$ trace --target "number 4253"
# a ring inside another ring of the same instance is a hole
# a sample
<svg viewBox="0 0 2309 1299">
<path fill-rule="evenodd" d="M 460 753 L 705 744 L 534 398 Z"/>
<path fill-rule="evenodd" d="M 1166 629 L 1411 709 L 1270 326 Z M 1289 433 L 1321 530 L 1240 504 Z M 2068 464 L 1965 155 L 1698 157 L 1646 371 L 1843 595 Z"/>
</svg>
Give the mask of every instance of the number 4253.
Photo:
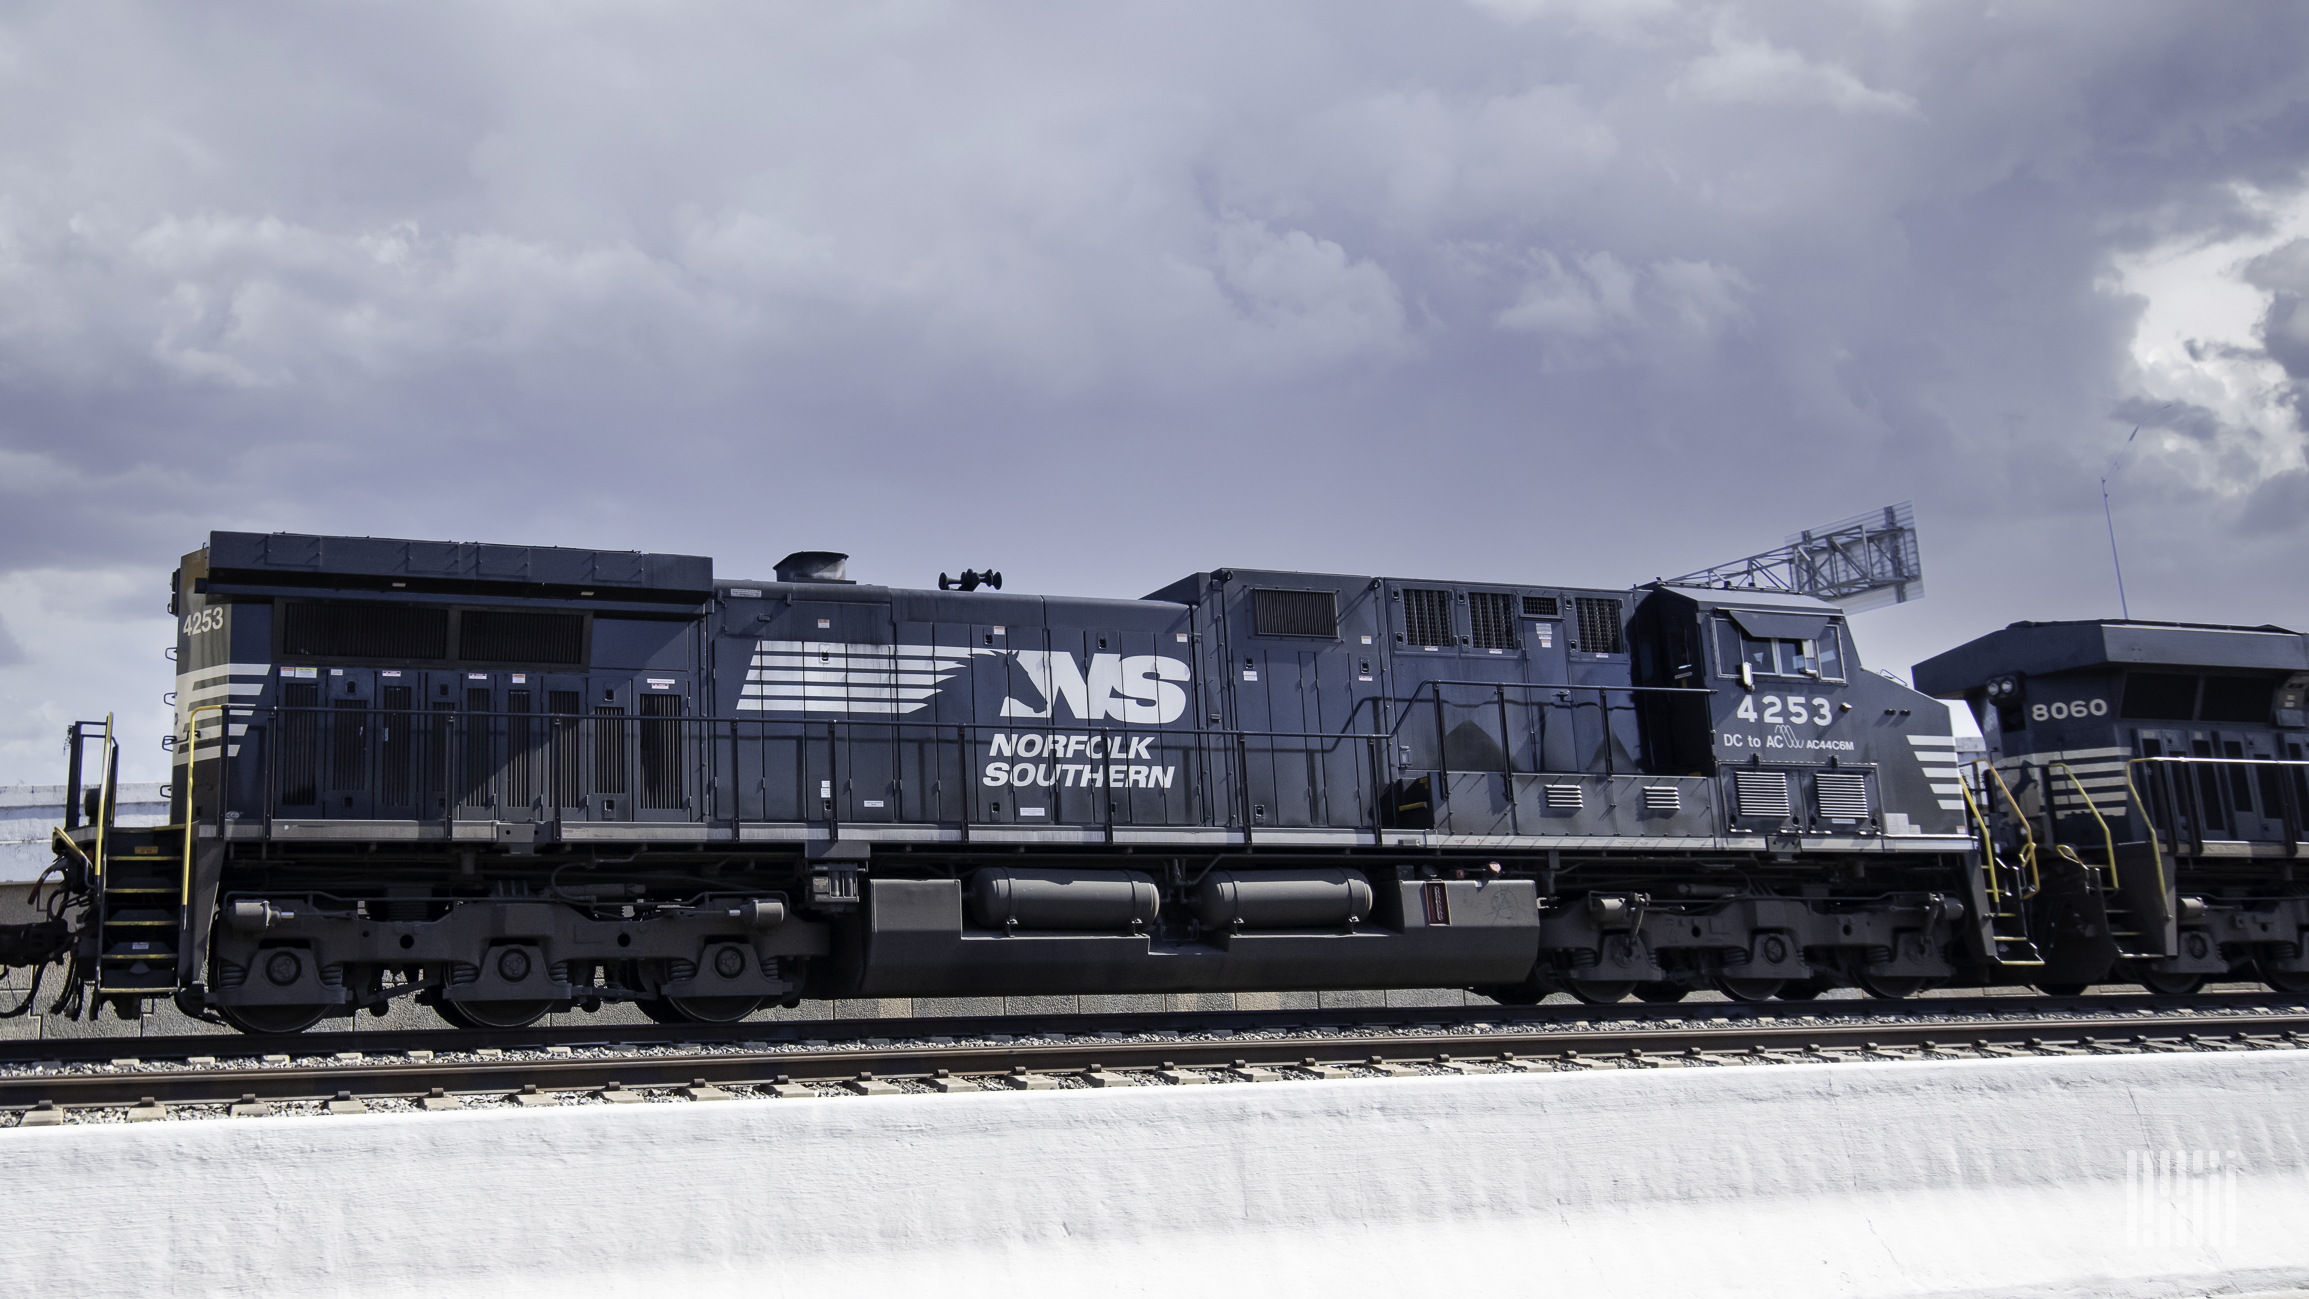
<svg viewBox="0 0 2309 1299">
<path fill-rule="evenodd" d="M 1815 697 L 1762 695 L 1743 697 L 1734 715 L 1744 720 L 1773 724 L 1786 723 L 1792 724 L 1813 723 L 1825 726 L 1831 723 L 1834 716 L 1830 701 L 1824 697 Z M 1763 710 L 1759 716 L 1759 701 Z"/>
</svg>

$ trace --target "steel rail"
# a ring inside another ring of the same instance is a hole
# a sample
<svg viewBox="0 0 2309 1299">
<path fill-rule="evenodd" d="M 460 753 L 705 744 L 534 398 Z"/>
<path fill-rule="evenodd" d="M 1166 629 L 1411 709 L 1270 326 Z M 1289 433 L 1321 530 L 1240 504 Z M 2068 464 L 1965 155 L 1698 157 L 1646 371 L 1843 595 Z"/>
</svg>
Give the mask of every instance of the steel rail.
<svg viewBox="0 0 2309 1299">
<path fill-rule="evenodd" d="M 268 1054 L 310 1056 L 352 1052 L 542 1050 L 552 1047 L 623 1047 L 981 1036 L 998 1033 L 1019 1037 L 1113 1033 L 1386 1029 L 1409 1025 L 1479 1025 L 1492 1029 L 1635 1022 L 1666 1024 L 1716 1019 L 1769 1023 L 1779 1020 L 1865 1019 L 1881 1023 L 1886 1016 L 1983 1018 L 2056 1014 L 2122 1014 L 2309 1009 L 2309 999 L 2254 992 L 2199 993 L 2180 996 L 2125 993 L 2064 996 L 1934 996 L 1900 1000 L 1854 999 L 1770 1003 L 1710 1002 L 1377 1007 L 952 1016 L 857 1019 L 743 1021 L 730 1024 L 583 1023 L 481 1031 L 450 1028 L 333 1030 L 271 1035 L 218 1032 L 156 1036 L 96 1036 L 0 1041 L 0 1069 L 37 1062 L 100 1063 L 119 1058 L 253 1057 Z"/>
<path fill-rule="evenodd" d="M 2293 1049 L 2309 1048 L 2309 1009 L 2250 1016 L 2192 1013 L 2167 1016 L 2036 1017 L 1950 1022 L 1809 1024 L 1772 1022 L 1624 1025 L 1583 1029 L 1537 1024 L 1467 1034 L 1431 1033 L 1280 1038 L 926 1043 L 684 1054 L 458 1059 L 369 1059 L 237 1068 L 194 1068 L 0 1076 L 0 1110 L 157 1104 L 314 1101 L 346 1096 L 376 1099 L 592 1092 L 608 1087 L 857 1085 L 952 1077 L 1000 1085 L 1012 1078 L 1220 1068 L 1311 1071 L 1376 1066 L 1498 1065 L 1553 1069 L 1605 1063 L 1662 1063 L 1674 1057 L 1728 1063 L 1881 1056 L 1885 1058 L 2098 1052 Z"/>
</svg>

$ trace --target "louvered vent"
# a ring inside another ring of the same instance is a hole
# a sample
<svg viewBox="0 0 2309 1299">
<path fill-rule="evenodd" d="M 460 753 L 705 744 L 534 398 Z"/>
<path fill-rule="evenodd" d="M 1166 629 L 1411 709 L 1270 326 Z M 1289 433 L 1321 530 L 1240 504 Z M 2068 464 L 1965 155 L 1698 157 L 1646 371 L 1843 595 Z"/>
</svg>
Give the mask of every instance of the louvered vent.
<svg viewBox="0 0 2309 1299">
<path fill-rule="evenodd" d="M 1677 787 L 1644 787 L 1643 792 L 1643 805 L 1647 811 L 1667 811 L 1672 812 L 1681 810 L 1680 791 Z"/>
<path fill-rule="evenodd" d="M 1526 595 L 1521 598 L 1522 613 L 1524 617 L 1545 618 L 1560 617 L 1560 604 L 1558 598 L 1553 596 L 1538 596 Z"/>
<path fill-rule="evenodd" d="M 1451 596 L 1448 590 L 1408 588 L 1402 591 L 1406 637 L 1410 644 L 1422 646 L 1446 646 L 1454 643 L 1451 628 Z"/>
<path fill-rule="evenodd" d="M 1584 805 L 1582 786 L 1576 784 L 1546 784 L 1545 789 L 1546 804 L 1549 809 L 1581 809 Z"/>
<path fill-rule="evenodd" d="M 1472 592 L 1469 596 L 1470 615 L 1472 626 L 1472 644 L 1479 649 L 1509 649 L 1515 646 L 1515 596 L 1508 593 Z"/>
<path fill-rule="evenodd" d="M 1762 817 L 1785 821 L 1792 814 L 1785 772 L 1744 770 L 1734 771 L 1735 790 L 1739 815 L 1743 817 Z"/>
<path fill-rule="evenodd" d="M 1622 607 L 1620 601 L 1608 598 L 1576 597 L 1574 601 L 1577 616 L 1579 635 L 1578 647 L 1583 651 L 1595 653 L 1624 653 L 1620 616 Z"/>
<path fill-rule="evenodd" d="M 1865 776 L 1854 773 L 1822 773 L 1815 774 L 1814 783 L 1820 816 L 1829 820 L 1855 822 L 1867 819 L 1869 814 Z"/>
<path fill-rule="evenodd" d="M 284 603 L 282 652 L 286 657 L 361 658 L 409 661 L 439 661 L 448 658 L 448 609 L 430 606 L 349 601 L 296 601 Z"/>
<path fill-rule="evenodd" d="M 584 615 L 522 612 L 465 611 L 460 618 L 459 658 L 471 661 L 535 664 L 576 664 L 583 663 Z"/>
<path fill-rule="evenodd" d="M 1330 591 L 1254 589 L 1252 595 L 1255 631 L 1258 635 L 1337 639 L 1336 594 Z"/>
</svg>

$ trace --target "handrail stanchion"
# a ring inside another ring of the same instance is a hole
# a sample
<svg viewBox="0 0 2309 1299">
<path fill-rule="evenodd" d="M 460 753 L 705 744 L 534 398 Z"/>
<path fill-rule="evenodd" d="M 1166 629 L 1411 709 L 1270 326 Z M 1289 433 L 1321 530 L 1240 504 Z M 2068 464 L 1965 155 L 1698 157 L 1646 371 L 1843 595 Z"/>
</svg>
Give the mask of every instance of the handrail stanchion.
<svg viewBox="0 0 2309 1299">
<path fill-rule="evenodd" d="M 2063 762 L 2048 763 L 2048 769 L 2057 770 L 2066 776 L 2101 829 L 2107 854 L 2106 868 L 2111 890 L 2119 887 L 2116 863 L 2117 859 L 2113 831 L 2095 802 L 2071 769 Z M 2064 845 L 2055 844 L 2056 852 L 2068 851 Z M 2048 818 L 2050 813 L 2048 798 Z"/>
</svg>

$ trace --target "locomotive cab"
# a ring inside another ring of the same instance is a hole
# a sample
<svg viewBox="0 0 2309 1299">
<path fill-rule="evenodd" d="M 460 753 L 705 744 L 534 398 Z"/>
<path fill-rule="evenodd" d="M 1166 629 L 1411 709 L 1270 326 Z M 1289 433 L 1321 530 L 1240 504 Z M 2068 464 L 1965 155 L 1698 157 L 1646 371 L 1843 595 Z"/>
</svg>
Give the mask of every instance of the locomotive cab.
<svg viewBox="0 0 2309 1299">
<path fill-rule="evenodd" d="M 1918 685 L 1968 704 L 1980 720 L 1991 760 L 1979 783 L 2002 841 L 2044 877 L 2034 907 L 2045 915 L 2051 983 L 2082 984 L 2117 976 L 2163 992 L 2190 992 L 2210 978 L 2257 978 L 2289 992 L 2309 991 L 2309 881 L 2299 877 L 2309 793 L 2309 736 L 2302 705 L 2309 688 L 2309 638 L 2282 628 L 2096 620 L 2014 624 L 1917 665 Z"/>
<path fill-rule="evenodd" d="M 1733 826 L 1752 833 L 1849 838 L 1965 833 L 1965 811 L 1954 782 L 1954 743 L 1941 708 L 1896 682 L 1863 670 L 1842 609 L 1789 593 L 1658 586 L 1641 602 L 1631 627 L 1644 747 L 1654 769 L 1714 778 Z"/>
</svg>

